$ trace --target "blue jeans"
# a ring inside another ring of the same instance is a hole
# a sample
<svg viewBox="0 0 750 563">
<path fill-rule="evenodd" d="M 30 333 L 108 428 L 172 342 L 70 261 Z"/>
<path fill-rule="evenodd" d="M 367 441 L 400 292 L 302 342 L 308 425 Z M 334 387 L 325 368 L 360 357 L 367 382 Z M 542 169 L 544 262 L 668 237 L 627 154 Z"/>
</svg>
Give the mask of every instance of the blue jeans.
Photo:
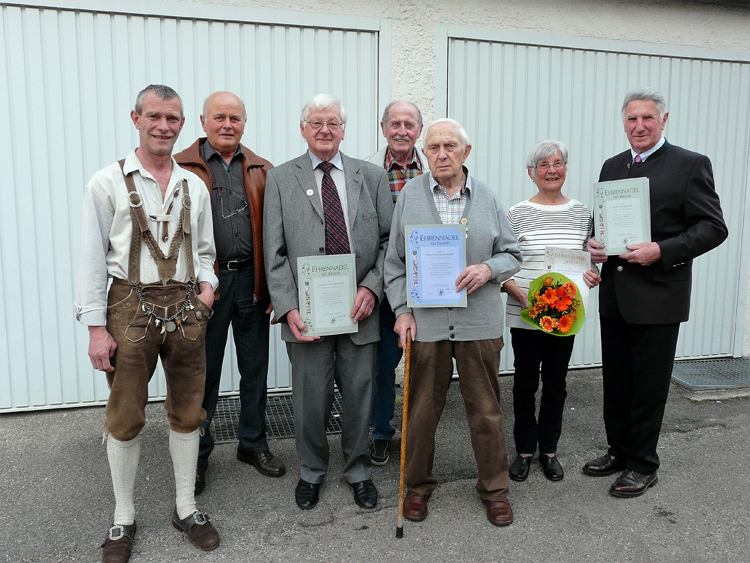
<svg viewBox="0 0 750 563">
<path fill-rule="evenodd" d="M 269 351 L 269 336 L 270 316 L 265 313 L 268 306 L 268 301 L 254 303 L 254 269 L 250 267 L 240 271 L 219 270 L 220 298 L 214 302 L 214 314 L 208 324 L 206 335 L 206 382 L 203 403 L 207 416 L 204 426 L 205 434 L 201 438 L 198 465 L 206 465 L 214 446 L 214 439 L 209 430 L 209 425 L 215 412 L 218 399 L 223 360 L 230 323 L 232 327 L 240 376 L 240 401 L 241 407 L 238 430 L 240 444 L 246 450 L 258 452 L 267 450 L 265 414 L 267 391 L 267 375 Z"/>
<path fill-rule="evenodd" d="M 375 374 L 373 384 L 373 397 L 371 423 L 373 430 L 373 438 L 377 440 L 389 440 L 393 437 L 395 430 L 391 422 L 394 416 L 395 388 L 395 370 L 401 359 L 403 352 L 398 345 L 398 335 L 393 331 L 396 318 L 385 296 L 380 306 L 380 340 L 377 347 Z"/>
</svg>

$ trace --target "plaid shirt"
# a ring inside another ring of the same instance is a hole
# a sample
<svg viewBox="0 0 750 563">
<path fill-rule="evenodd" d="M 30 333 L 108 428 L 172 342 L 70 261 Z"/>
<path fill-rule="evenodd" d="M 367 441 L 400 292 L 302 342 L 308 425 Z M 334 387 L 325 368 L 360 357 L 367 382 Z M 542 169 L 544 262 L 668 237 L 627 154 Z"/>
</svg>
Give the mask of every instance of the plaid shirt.
<svg viewBox="0 0 750 563">
<path fill-rule="evenodd" d="M 462 215 L 465 209 L 467 201 L 471 194 L 471 180 L 466 167 L 462 167 L 466 178 L 465 186 L 452 197 L 448 195 L 446 190 L 441 186 L 430 173 L 429 180 L 433 193 L 433 199 L 441 220 L 443 224 L 455 224 L 460 223 Z"/>
<path fill-rule="evenodd" d="M 384 167 L 387 172 L 392 196 L 394 203 L 395 203 L 401 190 L 409 180 L 417 177 L 423 173 L 421 161 L 416 153 L 416 147 L 413 151 L 413 156 L 412 160 L 405 169 L 394 159 L 389 147 L 386 152 Z"/>
</svg>

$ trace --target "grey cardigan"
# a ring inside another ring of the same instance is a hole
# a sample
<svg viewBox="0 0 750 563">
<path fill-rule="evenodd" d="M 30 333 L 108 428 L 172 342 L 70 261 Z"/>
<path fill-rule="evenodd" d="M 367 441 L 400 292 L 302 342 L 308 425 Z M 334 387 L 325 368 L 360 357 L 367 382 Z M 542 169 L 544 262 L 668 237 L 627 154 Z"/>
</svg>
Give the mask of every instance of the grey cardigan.
<svg viewBox="0 0 750 563">
<path fill-rule="evenodd" d="M 406 274 L 404 225 L 441 224 L 429 183 L 430 174 L 424 174 L 409 181 L 400 193 L 394 211 L 385 263 L 385 290 L 396 317 L 408 312 L 414 315 L 417 327 L 415 340 L 427 342 L 449 340 L 462 341 L 493 339 L 503 336 L 504 314 L 500 284 L 519 271 L 522 260 L 520 249 L 499 199 L 487 186 L 472 177 L 470 195 L 462 218 L 466 219 L 467 233 L 467 265 L 485 263 L 491 268 L 492 276 L 486 284 L 468 296 L 466 308 L 410 308 L 406 306 Z"/>
</svg>

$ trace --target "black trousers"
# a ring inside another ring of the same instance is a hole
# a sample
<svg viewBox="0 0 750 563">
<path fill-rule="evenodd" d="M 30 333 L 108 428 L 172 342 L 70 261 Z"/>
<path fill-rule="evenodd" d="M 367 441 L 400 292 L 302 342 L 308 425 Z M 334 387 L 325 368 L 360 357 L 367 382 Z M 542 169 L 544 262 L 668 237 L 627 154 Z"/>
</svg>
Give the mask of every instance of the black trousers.
<svg viewBox="0 0 750 563">
<path fill-rule="evenodd" d="M 651 474 L 659 468 L 659 459 L 656 450 L 669 390 L 680 323 L 653 325 L 631 324 L 622 319 L 600 317 L 602 342 L 604 418 L 610 454 L 623 460 L 627 468 L 645 474 Z"/>
<path fill-rule="evenodd" d="M 513 429 L 516 451 L 521 454 L 535 454 L 538 444 L 540 453 L 550 454 L 556 452 L 559 438 L 561 434 L 564 405 L 567 396 L 566 385 L 566 375 L 574 344 L 574 336 L 560 337 L 547 334 L 539 330 L 530 330 L 518 328 L 510 328 L 514 357 L 514 372 L 513 400 L 515 420 Z M 535 395 L 539 387 L 540 375 L 543 384 L 538 419 L 535 414 L 536 408 Z"/>
</svg>

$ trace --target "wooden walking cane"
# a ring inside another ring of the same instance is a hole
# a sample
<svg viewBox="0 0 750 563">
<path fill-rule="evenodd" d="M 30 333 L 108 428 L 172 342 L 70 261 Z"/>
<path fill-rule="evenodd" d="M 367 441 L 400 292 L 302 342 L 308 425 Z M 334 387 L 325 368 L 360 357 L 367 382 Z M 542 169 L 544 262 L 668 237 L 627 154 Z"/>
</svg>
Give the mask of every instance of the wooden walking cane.
<svg viewBox="0 0 750 563">
<path fill-rule="evenodd" d="M 405 466 L 406 454 L 407 432 L 408 409 L 409 387 L 410 364 L 411 344 L 411 331 L 407 330 L 406 337 L 405 360 L 405 368 L 403 388 L 402 429 L 401 444 L 400 476 L 399 491 L 398 523 L 396 533 L 396 538 L 403 538 L 403 519 L 404 497 Z"/>
</svg>

